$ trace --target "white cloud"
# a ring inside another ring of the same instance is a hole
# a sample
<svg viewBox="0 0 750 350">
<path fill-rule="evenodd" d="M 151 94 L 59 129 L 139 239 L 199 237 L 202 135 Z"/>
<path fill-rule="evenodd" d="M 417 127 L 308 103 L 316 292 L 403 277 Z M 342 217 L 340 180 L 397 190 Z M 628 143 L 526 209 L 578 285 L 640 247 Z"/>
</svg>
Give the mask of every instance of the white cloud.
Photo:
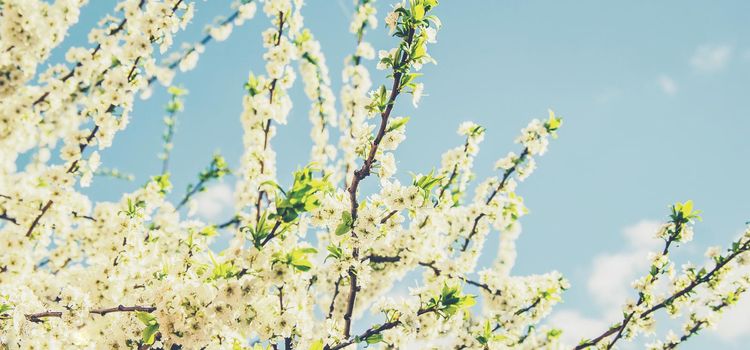
<svg viewBox="0 0 750 350">
<path fill-rule="evenodd" d="M 728 343 L 736 343 L 741 340 L 746 340 L 750 330 L 750 318 L 747 316 L 750 315 L 750 297 L 749 293 L 745 292 L 737 303 L 726 310 L 718 321 L 716 328 L 712 330 L 717 337 Z M 750 274 L 750 267 L 742 267 L 733 270 L 727 277 L 727 280 L 734 280 L 740 276 L 746 275 Z"/>
<path fill-rule="evenodd" d="M 733 50 L 733 47 L 729 45 L 703 45 L 698 48 L 691 58 L 690 61 L 691 66 L 698 71 L 710 73 L 719 71 L 725 68 L 731 58 Z"/>
<path fill-rule="evenodd" d="M 594 258 L 587 286 L 588 292 L 603 309 L 605 315 L 618 314 L 621 306 L 628 296 L 633 295 L 629 284 L 648 268 L 648 253 L 657 249 L 660 243 L 654 236 L 660 226 L 659 222 L 645 220 L 623 229 L 623 234 L 629 243 L 621 252 L 598 255 Z"/>
<path fill-rule="evenodd" d="M 727 342 L 733 342 L 742 337 L 746 337 L 750 332 L 750 321 L 748 318 L 748 314 L 750 314 L 750 299 L 747 295 L 743 295 L 739 302 L 727 310 L 721 317 L 717 324 L 717 327 L 713 331 L 717 337 Z"/>
<path fill-rule="evenodd" d="M 677 93 L 678 89 L 677 83 L 670 77 L 666 75 L 662 75 L 658 77 L 657 82 L 659 86 L 665 94 L 673 96 Z"/>
<path fill-rule="evenodd" d="M 553 313 L 548 319 L 549 324 L 556 328 L 563 329 L 560 341 L 564 344 L 577 344 L 581 339 L 590 338 L 598 331 L 603 331 L 608 327 L 607 323 L 600 319 L 596 318 L 590 318 L 583 315 L 580 312 L 572 310 L 560 310 Z"/>
<path fill-rule="evenodd" d="M 647 251 L 656 249 L 662 245 L 662 241 L 656 237 L 656 233 L 660 228 L 662 224 L 661 222 L 650 220 L 642 220 L 634 225 L 626 227 L 623 231 L 623 235 L 627 238 L 631 248 L 638 251 Z"/>
<path fill-rule="evenodd" d="M 232 209 L 233 205 L 233 199 L 231 187 L 223 182 L 209 187 L 203 192 L 197 195 L 195 202 L 197 214 L 205 219 L 214 220 L 220 219 L 219 216 L 226 211 Z"/>
</svg>

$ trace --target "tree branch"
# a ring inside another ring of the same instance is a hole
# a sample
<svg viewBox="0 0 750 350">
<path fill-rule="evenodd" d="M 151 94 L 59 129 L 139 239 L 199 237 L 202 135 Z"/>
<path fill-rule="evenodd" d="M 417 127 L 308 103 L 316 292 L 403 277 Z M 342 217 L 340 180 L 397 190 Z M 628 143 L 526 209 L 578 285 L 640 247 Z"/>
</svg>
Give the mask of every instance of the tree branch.
<svg viewBox="0 0 750 350">
<path fill-rule="evenodd" d="M 359 335 L 354 337 L 353 339 L 349 339 L 341 343 L 331 346 L 326 345 L 323 349 L 330 350 L 338 350 L 346 347 L 360 341 L 364 341 L 371 336 L 379 334 L 386 330 L 393 328 L 401 324 L 401 321 L 397 320 L 395 321 L 391 321 L 369 329 Z M 418 316 L 437 311 L 434 307 L 426 309 L 420 309 L 417 313 Z"/>
<path fill-rule="evenodd" d="M 150 306 L 126 306 L 120 305 L 116 307 L 95 309 L 91 309 L 88 314 L 95 314 L 103 316 L 110 313 L 123 312 L 145 312 L 149 313 L 154 312 L 157 308 Z M 63 312 L 59 311 L 47 311 L 43 312 L 31 314 L 26 314 L 25 317 L 28 321 L 36 323 L 43 322 L 43 318 L 58 318 L 62 317 Z"/>
<path fill-rule="evenodd" d="M 750 250 L 750 240 L 741 246 L 735 251 L 720 262 L 715 265 L 707 274 L 694 280 L 687 286 L 655 305 L 645 311 L 639 315 L 631 314 L 629 319 L 610 328 L 599 336 L 591 340 L 583 342 L 574 348 L 576 350 L 584 349 L 595 345 L 609 336 L 616 333 L 621 334 L 627 323 L 634 317 L 641 319 L 647 317 L 652 313 L 666 307 L 682 296 L 688 294 L 700 285 L 709 281 L 714 274 L 715 274 L 731 261 L 743 252 Z M 610 345 L 615 344 L 613 341 Z"/>
<path fill-rule="evenodd" d="M 274 46 L 279 46 L 283 35 L 283 28 L 285 20 L 283 12 L 279 12 L 279 24 L 278 26 L 276 42 Z M 268 145 L 270 128 L 272 120 L 268 119 L 264 128 L 264 135 L 263 152 L 267 149 Z M 256 205 L 256 220 L 260 221 L 261 211 L 261 206 L 263 198 L 266 193 L 265 191 L 261 190 L 258 197 Z M 274 78 L 271 83 L 269 90 L 269 104 L 272 104 L 275 90 L 278 80 L 277 78 Z M 261 158 L 260 165 L 260 173 L 263 174 L 265 170 L 265 163 Z"/>
<path fill-rule="evenodd" d="M 357 199 L 357 190 L 360 182 L 370 175 L 370 171 L 377 151 L 380 143 L 385 135 L 388 121 L 397 97 L 400 93 L 402 72 L 401 69 L 407 64 L 409 57 L 408 52 L 402 50 L 398 65 L 394 67 L 393 83 L 390 95 L 385 110 L 381 114 L 381 120 L 379 129 L 377 134 L 371 145 L 368 155 L 360 169 L 354 171 L 354 176 L 348 190 L 351 204 L 352 227 L 354 227 L 357 217 L 358 202 Z M 351 323 L 351 319 L 358 290 L 356 275 L 352 270 L 349 271 L 350 285 L 349 299 L 344 317 L 345 322 L 344 329 L 345 338 L 350 336 Z M 406 47 L 410 47 L 414 38 L 415 29 L 410 27 L 407 38 L 405 41 Z M 353 258 L 358 259 L 359 251 L 358 247 L 353 248 Z M 352 236 L 356 238 L 356 233 L 352 229 Z"/>
<path fill-rule="evenodd" d="M 499 192 L 503 190 L 508 181 L 511 176 L 517 169 L 519 164 L 523 163 L 529 152 L 529 148 L 524 148 L 524 149 L 518 159 L 513 166 L 505 171 L 503 177 L 501 181 L 498 185 L 493 191 L 484 204 L 489 204 Z M 466 251 L 470 242 L 473 237 L 477 232 L 478 224 L 481 219 L 487 214 L 481 212 L 474 220 L 472 228 L 461 249 L 462 252 Z"/>
</svg>

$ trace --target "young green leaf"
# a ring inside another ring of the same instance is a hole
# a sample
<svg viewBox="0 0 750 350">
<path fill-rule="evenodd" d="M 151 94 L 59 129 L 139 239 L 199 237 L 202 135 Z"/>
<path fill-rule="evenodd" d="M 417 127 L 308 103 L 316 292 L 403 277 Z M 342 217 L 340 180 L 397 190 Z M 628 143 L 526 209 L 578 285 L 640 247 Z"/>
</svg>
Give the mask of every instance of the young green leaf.
<svg viewBox="0 0 750 350">
<path fill-rule="evenodd" d="M 342 219 L 341 223 L 337 226 L 335 233 L 335 234 L 339 236 L 344 234 L 350 231 L 351 230 L 351 226 L 353 223 L 352 217 L 350 213 L 348 211 L 344 211 L 343 213 L 342 211 Z"/>
<path fill-rule="evenodd" d="M 159 329 L 159 325 L 157 324 L 153 324 L 155 325 L 150 325 L 145 328 L 142 332 L 142 340 L 144 344 L 150 345 L 154 343 L 155 341 L 155 337 Z"/>
</svg>

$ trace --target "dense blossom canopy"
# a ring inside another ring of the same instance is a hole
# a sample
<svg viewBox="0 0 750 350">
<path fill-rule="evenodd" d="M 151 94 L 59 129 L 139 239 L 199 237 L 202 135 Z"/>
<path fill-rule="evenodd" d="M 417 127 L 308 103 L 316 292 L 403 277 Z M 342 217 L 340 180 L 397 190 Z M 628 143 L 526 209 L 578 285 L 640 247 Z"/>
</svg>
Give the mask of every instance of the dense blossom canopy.
<svg viewBox="0 0 750 350">
<path fill-rule="evenodd" d="M 188 26 L 197 2 L 186 0 L 123 0 L 88 35 L 90 46 L 68 48 L 64 62 L 43 68 L 52 49 L 60 45 L 87 0 L 0 0 L 0 243 L 0 344 L 6 349 L 250 349 L 350 349 L 364 344 L 386 348 L 420 347 L 430 340 L 435 347 L 455 349 L 560 348 L 560 331 L 542 323 L 569 284 L 558 271 L 521 277 L 512 273 L 521 218 L 528 212 L 515 188 L 533 172 L 563 122 L 552 110 L 545 118 L 532 120 L 516 140 L 519 148 L 496 161 L 497 175 L 476 181 L 472 168 L 486 129 L 468 121 L 457 128 L 462 141 L 444 153 L 440 165 L 403 183 L 396 179 L 397 165 L 394 152 L 405 138 L 409 117 L 397 116 L 399 103 L 419 104 L 423 91 L 421 67 L 435 62 L 429 51 L 440 29 L 438 0 L 398 1 L 385 15 L 378 14 L 372 0 L 359 0 L 350 27 L 353 54 L 345 61 L 341 94 L 335 95 L 321 45 L 303 22 L 303 0 L 236 1 L 229 16 L 208 27 L 204 38 L 169 55 L 174 34 Z M 187 91 L 170 85 L 175 74 L 194 68 L 210 40 L 224 41 L 241 23 L 254 17 L 257 9 L 270 19 L 269 28 L 262 33 L 265 67 L 253 67 L 263 73 L 249 74 L 242 103 L 243 152 L 238 169 L 231 169 L 218 153 L 177 204 L 164 199 L 171 190 L 168 168 L 176 121 Z M 624 302 L 623 319 L 571 348 L 613 348 L 618 341 L 654 331 L 657 311 L 684 319 L 684 327 L 649 346 L 670 349 L 707 327 L 748 288 L 748 275 L 732 271 L 750 261 L 750 230 L 725 250 L 710 248 L 706 267 L 685 265 L 678 271 L 670 257 L 671 249 L 692 239 L 692 225 L 699 213 L 689 201 L 673 205 L 668 219 L 655 235 L 664 241 L 664 248 L 651 256 L 650 270 L 634 283 L 634 299 Z M 110 146 L 118 132 L 127 127 L 137 95 L 147 98 L 157 86 L 167 87 L 171 97 L 166 110 L 162 171 L 135 192 L 123 194 L 119 202 L 94 202 L 79 191 L 100 175 L 127 177 L 114 169 L 101 169 L 99 151 Z M 293 108 L 288 92 L 299 76 L 309 101 L 311 148 L 310 164 L 291 174 L 277 175 L 273 139 Z M 231 172 L 236 174 L 235 215 L 224 223 L 197 221 L 187 209 L 209 182 Z M 395 45 L 390 50 L 377 50 L 365 40 L 366 30 L 377 28 L 380 16 Z M 500 244 L 492 267 L 477 271 L 477 263 L 489 234 L 499 234 Z M 421 283 L 407 297 L 390 295 L 391 288 L 412 270 L 422 273 Z M 220 252 L 208 248 L 220 229 L 233 233 L 228 248 Z M 364 180 L 379 184 L 372 194 L 359 190 Z M 380 71 L 374 78 L 364 64 L 371 59 Z M 32 154 L 27 164 L 17 165 L 22 154 Z"/>
</svg>

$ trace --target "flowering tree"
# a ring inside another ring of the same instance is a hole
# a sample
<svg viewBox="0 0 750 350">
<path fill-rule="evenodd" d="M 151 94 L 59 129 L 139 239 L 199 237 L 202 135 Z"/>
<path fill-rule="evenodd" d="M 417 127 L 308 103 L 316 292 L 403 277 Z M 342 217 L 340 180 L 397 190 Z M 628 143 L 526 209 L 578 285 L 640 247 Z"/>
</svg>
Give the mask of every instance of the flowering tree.
<svg viewBox="0 0 750 350">
<path fill-rule="evenodd" d="M 92 47 L 71 47 L 64 56 L 68 64 L 55 64 L 37 74 L 38 67 L 61 42 L 87 0 L 0 0 L 0 238 L 5 248 L 0 256 L 0 341 L 4 348 L 261 349 L 343 349 L 365 344 L 387 348 L 415 347 L 418 341 L 439 339 L 443 347 L 457 349 L 558 348 L 560 331 L 542 323 L 569 284 L 558 272 L 527 276 L 512 275 L 520 218 L 527 212 L 516 186 L 532 173 L 563 121 L 550 110 L 548 119 L 531 121 L 516 140 L 520 148 L 497 161 L 497 175 L 473 184 L 473 161 L 486 132 L 483 127 L 466 121 L 457 130 L 465 141 L 444 153 L 438 169 L 415 175 L 409 184 L 396 181 L 394 151 L 404 139 L 408 118 L 393 115 L 406 94 L 416 107 L 423 92 L 420 68 L 434 61 L 428 52 L 441 24 L 436 14 L 438 0 L 410 0 L 395 4 L 384 20 L 395 47 L 378 52 L 377 69 L 384 71 L 375 87 L 363 61 L 375 59 L 375 51 L 364 36 L 377 22 L 373 0 L 359 0 L 351 24 L 353 55 L 347 60 L 338 111 L 324 56 L 312 33 L 303 26 L 303 0 L 243 0 L 233 4 L 233 13 L 210 28 L 203 39 L 157 63 L 155 45 L 164 54 L 173 44 L 172 36 L 190 22 L 195 4 L 184 0 L 120 0 L 115 9 L 118 16 L 106 16 L 88 35 Z M 177 118 L 186 90 L 171 86 L 165 127 L 162 171 L 135 192 L 123 194 L 119 202 L 94 202 L 78 191 L 98 175 L 125 176 L 114 170 L 99 169 L 99 150 L 109 147 L 118 131 L 126 128 L 137 93 L 147 97 L 154 84 L 169 86 L 176 71 L 192 70 L 209 41 L 227 39 L 234 27 L 253 17 L 258 5 L 270 20 L 270 28 L 263 32 L 265 73 L 248 75 L 243 102 L 244 151 L 239 168 L 232 171 L 218 154 L 176 204 L 164 199 L 171 190 L 168 161 Z M 750 277 L 732 270 L 749 262 L 750 230 L 725 250 L 710 248 L 706 266 L 685 265 L 677 272 L 669 250 L 692 239 L 692 225 L 699 213 L 689 201 L 673 205 L 666 221 L 656 235 L 664 241 L 663 250 L 653 253 L 649 271 L 634 283 L 634 299 L 624 302 L 622 320 L 569 348 L 614 348 L 619 341 L 653 331 L 659 311 L 685 320 L 680 331 L 650 345 L 655 348 L 671 349 L 707 327 L 747 289 Z M 289 175 L 277 176 L 272 140 L 293 106 L 288 92 L 299 74 L 310 102 L 312 148 L 310 164 Z M 208 183 L 233 171 L 237 177 L 235 215 L 224 223 L 201 222 L 181 212 Z M 411 271 L 422 271 L 422 282 L 408 297 L 397 299 L 387 295 L 395 283 Z M 493 267 L 476 272 L 486 237 L 494 231 L 501 236 Z M 234 234 L 228 249 L 217 253 L 208 248 L 219 229 Z M 368 195 L 359 186 L 367 180 L 380 185 Z M 16 165 L 21 154 L 33 154 L 22 170 Z M 376 317 L 361 317 L 369 310 Z"/>
</svg>

